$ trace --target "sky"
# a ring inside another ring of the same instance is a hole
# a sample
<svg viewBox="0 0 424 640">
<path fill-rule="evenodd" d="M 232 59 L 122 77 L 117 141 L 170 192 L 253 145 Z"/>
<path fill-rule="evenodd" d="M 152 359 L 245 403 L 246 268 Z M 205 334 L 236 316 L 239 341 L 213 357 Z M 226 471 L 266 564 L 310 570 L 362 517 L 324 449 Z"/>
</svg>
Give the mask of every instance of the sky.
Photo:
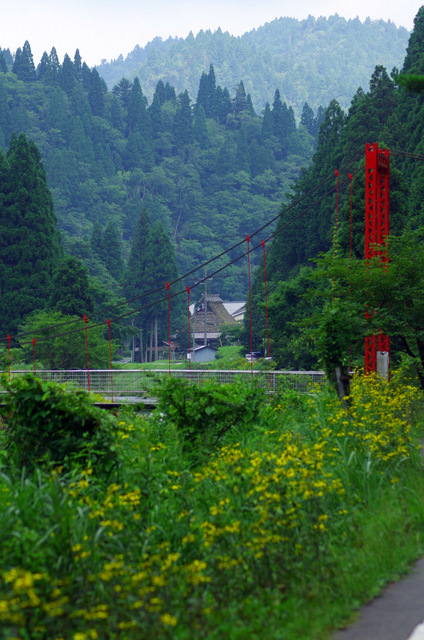
<svg viewBox="0 0 424 640">
<path fill-rule="evenodd" d="M 422 2 L 411 0 L 347 0 L 341 2 L 334 0 L 299 0 L 295 2 L 284 0 L 34 0 L 0 0 L 0 48 L 10 48 L 12 53 L 28 39 L 30 43 L 36 66 L 45 50 L 49 53 L 54 45 L 61 61 L 67 52 L 72 59 L 78 47 L 82 58 L 90 67 L 100 63 L 103 59 L 109 61 L 117 58 L 121 53 L 124 57 L 138 45 L 142 47 L 158 36 L 165 39 L 171 36 L 186 37 L 191 30 L 195 36 L 201 29 L 214 31 L 219 27 L 235 37 L 280 17 L 304 19 L 310 15 L 317 17 L 337 14 L 348 19 L 358 16 L 362 22 L 367 18 L 389 20 L 412 31 L 414 18 Z"/>
</svg>

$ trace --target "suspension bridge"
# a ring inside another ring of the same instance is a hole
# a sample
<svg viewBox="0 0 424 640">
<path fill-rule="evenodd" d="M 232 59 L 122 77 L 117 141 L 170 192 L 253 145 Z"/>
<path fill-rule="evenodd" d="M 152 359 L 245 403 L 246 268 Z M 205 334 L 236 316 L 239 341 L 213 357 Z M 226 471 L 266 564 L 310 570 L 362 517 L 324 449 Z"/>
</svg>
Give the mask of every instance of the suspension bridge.
<svg viewBox="0 0 424 640">
<path fill-rule="evenodd" d="M 167 329 L 169 350 L 168 375 L 184 377 L 197 381 L 208 376 L 221 381 L 246 374 L 239 372 L 198 372 L 191 369 L 189 346 L 189 370 L 177 372 L 171 371 L 171 345 L 172 325 L 170 301 L 173 297 L 187 295 L 187 332 L 189 345 L 191 341 L 190 318 L 190 290 L 228 268 L 240 259 L 247 257 L 247 265 L 249 289 L 248 301 L 250 349 L 253 353 L 253 330 L 250 264 L 250 253 L 258 248 L 263 250 L 264 290 L 265 294 L 267 355 L 271 356 L 268 314 L 266 244 L 326 198 L 336 194 L 336 202 L 334 236 L 334 255 L 337 256 L 337 241 L 339 186 L 350 183 L 350 253 L 352 257 L 352 191 L 353 175 L 347 171 L 362 156 L 358 155 L 338 169 L 260 228 L 196 268 L 172 281 L 108 308 L 92 313 L 89 321 L 88 316 L 37 329 L 37 338 L 27 333 L 8 334 L 0 340 L 7 347 L 9 376 L 12 377 L 10 352 L 12 347 L 27 347 L 32 345 L 34 368 L 36 372 L 36 345 L 40 343 L 53 342 L 55 338 L 65 337 L 71 340 L 74 334 L 85 331 L 87 366 L 86 372 L 55 372 L 37 371 L 37 375 L 74 383 L 89 390 L 109 395 L 112 384 L 116 384 L 115 393 L 136 395 L 144 393 L 149 374 L 140 370 L 136 372 L 125 372 L 112 370 L 112 356 L 111 325 L 118 324 L 124 319 L 167 302 Z M 369 260 L 377 255 L 384 266 L 388 265 L 389 257 L 385 245 L 389 232 L 389 191 L 390 151 L 380 149 L 377 144 L 367 144 L 365 151 L 365 223 L 364 227 L 365 259 Z M 365 341 L 365 372 L 376 371 L 388 377 L 390 362 L 390 340 L 388 335 L 370 335 Z M 90 371 L 89 330 L 102 326 L 108 332 L 110 352 L 110 371 Z M 336 183 L 314 202 L 280 226 L 267 238 L 254 245 L 251 240 L 284 214 L 299 206 L 319 188 L 335 179 Z M 254 369 L 252 360 L 250 375 L 258 380 L 264 378 L 272 389 L 278 388 L 279 380 L 287 380 L 289 376 L 305 380 L 311 372 L 271 372 L 259 373 Z M 196 280 L 194 274 L 212 263 L 237 249 L 242 250 L 239 255 L 200 280 Z M 120 308 L 143 300 L 142 307 L 120 314 Z M 95 317 L 111 315 L 106 321 L 96 321 Z M 189 282 L 194 279 L 192 284 L 179 288 L 183 282 Z M 371 307 L 367 312 L 370 318 L 373 312 Z M 14 376 L 20 373 L 15 371 Z"/>
<path fill-rule="evenodd" d="M 43 380 L 65 384 L 71 389 L 82 389 L 104 398 L 105 402 L 97 402 L 107 408 L 110 403 L 116 405 L 140 403 L 147 405 L 155 405 L 156 400 L 152 394 L 155 386 L 164 376 L 169 377 L 169 369 L 149 370 L 145 369 L 99 370 L 84 370 L 37 370 L 36 375 Z M 316 385 L 321 385 L 325 378 L 324 371 L 276 371 L 254 370 L 253 381 L 255 385 L 269 392 L 277 392 L 288 388 L 300 391 L 307 391 Z M 171 370 L 171 376 L 176 379 L 183 379 L 199 384 L 210 381 L 220 384 L 234 383 L 236 381 L 252 381 L 251 372 L 247 370 Z M 28 374 L 28 370 L 16 370 L 10 372 L 10 378 L 14 379 Z"/>
</svg>

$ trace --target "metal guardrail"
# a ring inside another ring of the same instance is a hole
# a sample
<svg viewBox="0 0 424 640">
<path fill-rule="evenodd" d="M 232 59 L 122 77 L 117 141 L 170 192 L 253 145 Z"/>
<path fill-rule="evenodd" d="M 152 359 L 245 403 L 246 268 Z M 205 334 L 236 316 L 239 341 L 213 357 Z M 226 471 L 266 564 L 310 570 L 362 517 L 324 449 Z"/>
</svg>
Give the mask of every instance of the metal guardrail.
<svg viewBox="0 0 424 640">
<path fill-rule="evenodd" d="M 170 375 L 175 378 L 189 379 L 192 383 L 201 383 L 207 380 L 212 380 L 220 384 L 231 383 L 237 380 L 252 381 L 265 390 L 277 391 L 289 388 L 301 391 L 307 391 L 314 385 L 323 383 L 325 376 L 323 371 L 273 371 L 253 370 L 253 375 L 250 370 L 181 370 L 171 369 L 170 374 L 168 369 L 159 370 L 139 369 L 118 369 L 116 370 L 90 370 L 90 391 L 106 397 L 113 395 L 116 398 L 140 398 L 148 396 L 156 381 L 162 377 Z M 88 370 L 37 370 L 36 375 L 44 380 L 49 380 L 88 390 Z M 11 371 L 11 379 L 29 373 L 29 371 Z"/>
</svg>

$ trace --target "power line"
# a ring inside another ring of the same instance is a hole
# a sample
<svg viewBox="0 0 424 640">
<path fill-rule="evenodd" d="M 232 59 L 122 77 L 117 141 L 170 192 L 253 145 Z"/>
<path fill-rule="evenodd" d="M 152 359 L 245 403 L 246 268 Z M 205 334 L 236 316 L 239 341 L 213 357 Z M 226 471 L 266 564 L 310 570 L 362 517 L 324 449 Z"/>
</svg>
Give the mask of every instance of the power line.
<svg viewBox="0 0 424 640">
<path fill-rule="evenodd" d="M 321 181 L 300 198 L 284 209 L 261 227 L 249 235 L 251 239 L 292 209 L 296 207 L 319 188 L 335 177 L 333 173 Z M 233 245 L 202 264 L 179 277 L 169 283 L 171 287 L 185 279 L 197 271 L 204 268 L 213 262 L 242 245 L 247 240 L 243 239 Z M 165 288 L 165 283 L 161 286 L 139 295 L 91 314 L 91 318 L 112 311 L 129 303 L 160 292 Z M 266 243 L 285 229 L 335 191 L 335 186 L 333 188 L 267 238 Z M 167 300 L 167 296 L 114 318 L 110 321 L 116 322 Z M 81 319 L 76 319 L 38 329 L 35 333 L 38 333 L 78 323 Z M 206 277 L 212 277 L 237 262 L 248 254 L 245 252 Z M 17 333 L 13 338 L 14 342 L 18 342 L 23 346 L 31 343 L 25 342 L 21 343 L 18 339 L 35 334 L 31 332 Z M 338 170 L 343 172 L 362 155 L 358 154 Z M 48 337 L 48 340 L 76 333 L 81 329 L 76 330 Z M 170 299 L 186 292 L 185 288 L 180 291 L 171 295 Z M 206 278 L 203 278 L 189 287 L 193 288 L 204 282 Z M 91 329 L 104 325 L 104 321 L 87 327 Z M 251 248 L 252 252 L 260 247 L 261 243 Z M 0 342 L 8 340 L 6 338 L 2 338 Z M 38 342 L 47 340 L 39 338 Z"/>
</svg>

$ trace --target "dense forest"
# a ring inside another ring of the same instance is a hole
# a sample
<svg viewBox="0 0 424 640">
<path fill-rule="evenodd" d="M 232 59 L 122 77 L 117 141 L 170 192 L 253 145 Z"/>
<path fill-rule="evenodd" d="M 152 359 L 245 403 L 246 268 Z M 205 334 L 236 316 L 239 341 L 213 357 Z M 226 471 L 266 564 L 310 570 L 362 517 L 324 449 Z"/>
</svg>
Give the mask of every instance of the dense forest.
<svg viewBox="0 0 424 640">
<path fill-rule="evenodd" d="M 140 297 L 187 272 L 190 287 L 206 274 L 197 268 L 277 217 L 277 236 L 269 247 L 269 283 L 272 350 L 280 366 L 313 366 L 310 353 L 299 356 L 290 345 L 293 317 L 309 306 L 301 298 L 306 286 L 309 259 L 331 247 L 335 205 L 327 199 L 316 205 L 308 194 L 329 172 L 362 154 L 366 140 L 410 148 L 408 133 L 413 128 L 418 146 L 420 126 L 412 121 L 421 97 L 407 95 L 397 84 L 397 73 L 378 65 L 371 76 L 368 92 L 358 87 L 346 114 L 336 99 L 314 110 L 306 101 L 297 120 L 294 108 L 277 86 L 260 116 L 256 113 L 251 94 L 241 79 L 231 91 L 218 84 L 214 64 L 199 74 L 195 98 L 159 78 L 150 102 L 138 78 L 120 78 L 109 91 L 96 69 L 89 70 L 78 52 L 60 62 L 54 48 L 35 65 L 29 41 L 15 52 L 0 49 L 0 166 L 4 177 L 0 191 L 0 218 L 4 249 L 0 263 L 0 285 L 3 291 L 1 333 L 33 330 L 43 320 L 55 324 L 86 313 L 106 319 L 101 309 L 118 307 L 124 328 L 113 327 L 113 338 L 122 344 L 124 333 L 143 329 L 146 341 L 166 329 L 166 305 L 158 292 L 156 310 L 143 310 L 133 317 L 134 330 L 129 326 L 131 310 L 140 308 Z M 213 262 L 214 271 L 234 260 L 234 264 L 213 278 L 207 288 L 228 300 L 247 299 L 247 272 L 245 262 L 235 260 L 244 249 L 236 248 Z M 407 190 L 403 176 L 408 164 L 398 161 L 392 173 L 393 228 L 401 227 L 409 205 L 416 208 L 421 193 L 419 184 Z M 259 265 L 253 295 L 255 349 L 264 348 L 263 284 L 259 251 L 251 254 L 252 269 Z M 410 43 L 403 71 L 418 71 L 420 66 L 410 52 L 412 44 L 419 51 L 419 30 L 417 26 Z M 47 214 L 45 260 L 33 248 L 44 245 L 37 237 L 43 216 Z M 287 233 L 281 233 L 289 218 L 279 209 L 290 205 L 290 217 L 302 214 Z M 181 299 L 171 301 L 176 324 L 183 319 Z M 363 214 L 358 207 L 354 223 L 359 244 Z M 257 244 L 271 234 L 275 225 L 266 228 L 254 238 Z M 305 216 L 295 202 L 302 197 L 310 212 Z M 19 239 L 10 221 L 17 219 L 21 213 Z M 26 166 L 20 184 L 14 166 Z M 339 238 L 346 243 L 346 230 L 342 219 Z M 29 313 L 41 314 L 31 326 Z M 362 179 L 352 166 L 355 184 Z M 346 209 L 346 198 L 340 193 L 341 207 Z M 320 26 L 330 27 L 331 19 Z"/>
<path fill-rule="evenodd" d="M 316 111 L 320 105 L 327 106 L 332 99 L 337 99 L 343 109 L 348 108 L 353 95 L 359 86 L 367 86 L 369 77 L 377 64 L 382 64 L 389 69 L 401 66 L 408 40 L 408 31 L 389 22 L 367 20 L 362 23 L 359 19 L 347 20 L 337 15 L 326 18 L 309 16 L 305 21 L 286 17 L 277 19 L 239 37 L 235 37 L 219 29 L 215 32 L 201 30 L 195 37 L 192 33 L 186 38 L 156 38 L 144 47 L 137 46 L 128 55 L 109 62 L 104 61 L 96 68 L 111 89 L 124 76 L 130 79 L 138 78 L 148 99 L 152 99 L 158 80 L 168 82 L 179 92 L 186 90 L 193 97 L 196 93 L 199 75 L 212 64 L 221 83 L 231 91 L 243 79 L 257 113 L 261 113 L 267 102 L 271 103 L 276 87 L 280 89 L 282 101 L 293 107 L 296 117 L 300 118 L 305 101 Z"/>
<path fill-rule="evenodd" d="M 199 77 L 196 101 L 193 105 L 187 90 L 177 95 L 172 85 L 159 81 L 152 101 L 148 103 L 138 80 L 121 79 L 109 92 L 95 68 L 91 71 L 76 52 L 73 62 L 68 55 L 60 65 L 55 50 L 44 55 L 36 68 L 28 41 L 12 58 L 7 50 L 0 55 L 0 147 L 7 149 L 13 132 L 24 132 L 35 142 L 42 156 L 64 246 L 67 252 L 83 260 L 91 274 L 108 285 L 119 279 L 119 274 L 108 266 L 110 251 L 104 251 L 104 260 L 92 247 L 91 238 L 97 224 L 102 234 L 110 224 L 119 233 L 121 246 L 116 248 L 126 263 L 137 220 L 144 206 L 153 222 L 160 221 L 174 245 L 180 272 L 187 272 L 232 244 L 234 239 L 251 232 L 275 216 L 286 191 L 303 166 L 310 162 L 323 112 L 321 107 L 316 113 L 305 103 L 300 124 L 296 123 L 293 109 L 281 100 L 280 92 L 276 88 L 272 104 L 266 107 L 263 118 L 255 114 L 250 96 L 240 81 L 233 95 L 219 85 L 212 66 Z M 230 299 L 244 299 L 246 276 L 237 263 L 220 283 L 218 292 Z"/>
<path fill-rule="evenodd" d="M 390 148 L 390 232 L 392 236 L 394 269 L 407 285 L 413 282 L 415 288 L 406 301 L 400 282 L 392 282 L 385 291 L 383 275 L 375 292 L 376 299 L 380 290 L 387 298 L 380 301 L 385 314 L 381 321 L 390 321 L 393 328 L 399 325 L 392 342 L 393 354 L 404 352 L 411 356 L 415 355 L 403 332 L 410 331 L 422 352 L 422 325 L 417 314 L 421 308 L 422 292 L 418 266 L 422 249 L 424 174 L 422 150 L 424 142 L 424 94 L 405 89 L 403 85 L 415 86 L 417 82 L 402 83 L 402 79 L 424 75 L 424 6 L 417 15 L 400 77 L 394 76 L 381 66 L 377 66 L 370 78 L 368 91 L 357 90 L 346 114 L 335 99 L 330 102 L 320 129 L 317 148 L 312 163 L 295 183 L 287 203 L 293 205 L 287 213 L 283 207 L 268 253 L 268 283 L 271 350 L 282 368 L 307 368 L 316 366 L 317 361 L 306 344 L 300 340 L 299 325 L 314 312 L 322 313 L 325 295 L 312 297 L 307 291 L 317 286 L 314 278 L 318 254 L 348 256 L 350 251 L 350 173 L 352 177 L 352 260 L 360 260 L 364 255 L 365 174 L 364 170 L 365 142 L 378 143 L 380 148 Z M 266 341 L 263 269 L 259 269 L 254 283 L 253 306 L 254 348 L 264 348 Z M 326 288 L 332 305 L 337 294 L 332 289 L 336 281 L 327 276 L 327 280 L 319 286 Z M 336 194 L 335 169 L 340 169 L 340 188 L 338 208 L 338 228 L 336 232 Z M 246 322 L 244 343 L 249 347 L 248 326 Z M 359 352 L 358 363 L 363 359 L 363 337 Z M 408 319 L 408 310 L 416 316 Z M 393 315 L 398 307 L 400 316 Z M 345 309 L 351 303 L 345 301 Z"/>
</svg>

